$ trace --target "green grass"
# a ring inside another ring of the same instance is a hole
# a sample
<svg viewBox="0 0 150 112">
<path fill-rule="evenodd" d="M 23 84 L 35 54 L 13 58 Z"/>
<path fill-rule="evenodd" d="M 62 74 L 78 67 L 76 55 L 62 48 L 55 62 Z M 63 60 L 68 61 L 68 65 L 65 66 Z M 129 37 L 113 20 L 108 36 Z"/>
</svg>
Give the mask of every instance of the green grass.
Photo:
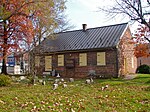
<svg viewBox="0 0 150 112">
<path fill-rule="evenodd" d="M 139 75 L 134 79 L 130 80 L 116 79 L 96 79 L 94 83 L 89 85 L 85 84 L 83 79 L 81 80 L 76 80 L 76 81 L 72 83 L 68 82 L 68 86 L 64 89 L 61 84 L 56 90 L 52 90 L 52 81 L 46 82 L 45 86 L 39 84 L 34 86 L 22 83 L 13 83 L 11 86 L 7 87 L 0 87 L 0 112 L 39 112 L 74 112 L 72 111 L 79 112 L 150 112 L 150 75 L 141 75 L 143 74 Z M 102 91 L 102 87 L 106 85 L 110 85 L 109 86 L 106 90 Z"/>
</svg>

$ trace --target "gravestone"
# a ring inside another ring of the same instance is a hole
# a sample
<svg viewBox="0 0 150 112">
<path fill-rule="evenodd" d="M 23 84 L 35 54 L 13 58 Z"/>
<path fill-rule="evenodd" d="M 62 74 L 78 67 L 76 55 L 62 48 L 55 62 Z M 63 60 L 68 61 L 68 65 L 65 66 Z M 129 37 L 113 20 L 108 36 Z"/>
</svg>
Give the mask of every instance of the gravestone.
<svg viewBox="0 0 150 112">
<path fill-rule="evenodd" d="M 14 68 L 14 74 L 20 74 L 20 66 L 19 65 L 15 65 Z"/>
</svg>

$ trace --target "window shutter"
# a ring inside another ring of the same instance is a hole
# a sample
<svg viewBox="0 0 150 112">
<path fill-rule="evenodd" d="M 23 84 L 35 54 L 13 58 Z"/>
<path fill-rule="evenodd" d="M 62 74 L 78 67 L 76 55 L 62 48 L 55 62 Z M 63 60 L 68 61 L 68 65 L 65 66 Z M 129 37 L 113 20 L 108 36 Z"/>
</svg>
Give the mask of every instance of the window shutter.
<svg viewBox="0 0 150 112">
<path fill-rule="evenodd" d="M 83 65 L 82 62 L 83 64 L 82 59 L 82 54 L 79 54 L 79 66 L 81 66 Z"/>
<path fill-rule="evenodd" d="M 52 56 L 45 56 L 45 71 L 52 71 Z"/>
<path fill-rule="evenodd" d="M 35 56 L 35 66 L 38 67 L 40 66 L 40 57 L 39 56 Z"/>
<path fill-rule="evenodd" d="M 106 65 L 106 63 L 105 52 L 98 52 L 97 55 L 97 65 Z"/>
<path fill-rule="evenodd" d="M 64 55 L 58 55 L 58 66 L 64 66 Z"/>
<path fill-rule="evenodd" d="M 79 66 L 87 66 L 87 54 L 85 53 L 80 53 L 79 56 Z"/>
</svg>

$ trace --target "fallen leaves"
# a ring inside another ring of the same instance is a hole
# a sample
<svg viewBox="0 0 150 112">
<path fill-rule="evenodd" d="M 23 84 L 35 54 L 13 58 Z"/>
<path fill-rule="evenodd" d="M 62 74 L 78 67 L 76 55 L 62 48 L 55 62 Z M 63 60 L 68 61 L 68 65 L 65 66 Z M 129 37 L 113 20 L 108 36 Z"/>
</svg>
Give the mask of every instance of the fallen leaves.
<svg viewBox="0 0 150 112">
<path fill-rule="evenodd" d="M 123 84 L 121 83 L 117 84 L 117 82 L 111 84 L 108 82 L 101 84 L 103 83 L 98 83 L 96 82 L 90 85 L 82 84 L 83 81 L 77 82 L 76 81 L 72 83 L 67 83 L 67 87 L 63 89 L 63 86 L 57 87 L 59 88 L 54 91 L 51 89 L 53 84 L 49 85 L 47 84 L 44 86 L 40 85 L 28 87 L 29 86 L 17 86 L 17 90 L 16 88 L 13 92 L 13 88 L 9 88 L 11 91 L 8 92 L 12 94 L 6 94 L 5 92 L 9 90 L 4 90 L 2 95 L 0 93 L 0 97 L 2 96 L 2 99 L 0 99 L 0 103 L 4 106 L 2 107 L 5 111 L 9 110 L 13 111 L 14 110 L 19 111 L 20 109 L 26 111 L 34 112 L 43 111 L 49 112 L 50 111 L 62 112 L 66 111 L 70 112 L 89 111 L 107 111 L 116 112 L 120 110 L 121 111 L 133 111 L 137 110 L 141 111 L 146 109 L 144 108 L 148 108 L 150 103 L 148 99 L 149 97 L 148 91 L 145 92 L 145 89 L 140 89 L 148 87 L 144 85 L 140 87 L 134 84 Z M 106 86 L 108 83 L 109 85 L 106 89 L 102 91 L 101 88 Z"/>
<path fill-rule="evenodd" d="M 1 100 L 0 101 L 1 104 L 5 104 L 5 102 Z"/>
</svg>

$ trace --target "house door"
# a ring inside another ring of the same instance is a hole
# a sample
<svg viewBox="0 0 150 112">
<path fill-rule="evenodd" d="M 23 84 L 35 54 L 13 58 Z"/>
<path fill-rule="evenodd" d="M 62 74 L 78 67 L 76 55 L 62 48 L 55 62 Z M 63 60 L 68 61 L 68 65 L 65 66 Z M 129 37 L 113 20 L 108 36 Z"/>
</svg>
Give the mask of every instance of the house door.
<svg viewBox="0 0 150 112">
<path fill-rule="evenodd" d="M 75 77 L 75 66 L 74 59 L 67 59 L 66 62 L 66 77 Z"/>
<path fill-rule="evenodd" d="M 69 78 L 75 77 L 75 69 L 73 68 L 66 68 L 66 77 L 71 77 Z"/>
</svg>

